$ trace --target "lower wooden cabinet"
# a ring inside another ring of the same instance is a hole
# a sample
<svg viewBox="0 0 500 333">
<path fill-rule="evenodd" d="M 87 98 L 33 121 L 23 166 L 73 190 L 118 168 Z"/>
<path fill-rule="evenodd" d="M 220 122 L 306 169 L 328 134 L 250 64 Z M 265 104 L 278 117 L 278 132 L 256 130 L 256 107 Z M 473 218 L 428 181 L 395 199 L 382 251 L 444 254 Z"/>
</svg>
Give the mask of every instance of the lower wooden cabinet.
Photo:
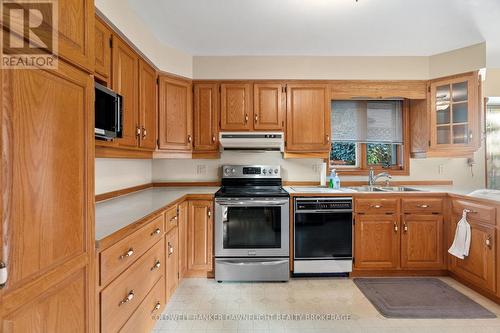
<svg viewBox="0 0 500 333">
<path fill-rule="evenodd" d="M 355 260 L 354 265 L 356 269 L 393 269 L 399 266 L 400 240 L 398 215 L 361 215 L 356 215 L 355 224 L 355 237 L 354 256 Z"/>
<path fill-rule="evenodd" d="M 188 239 L 188 266 L 187 268 L 189 276 L 206 276 L 207 272 L 212 271 L 212 242 L 213 238 L 212 213 L 212 201 L 206 200 L 194 200 L 189 202 Z"/>
<path fill-rule="evenodd" d="M 166 295 L 166 300 L 168 301 L 174 293 L 179 283 L 179 270 L 178 247 L 178 229 L 176 228 L 169 232 L 166 236 Z"/>
<path fill-rule="evenodd" d="M 421 268 L 430 269 L 444 269 L 443 248 L 443 215 L 408 214 L 403 216 L 401 228 L 401 268 L 417 269 Z"/>
<path fill-rule="evenodd" d="M 469 255 L 462 260 L 451 255 L 450 269 L 453 273 L 478 287 L 492 292 L 496 292 L 496 257 L 495 250 L 496 238 L 495 227 L 493 226 L 477 223 L 474 219 L 468 218 L 468 221 L 471 227 L 471 239 Z M 451 236 L 455 233 L 457 222 L 460 220 L 461 216 L 457 214 L 452 215 Z M 453 237 L 450 237 L 450 247 Z"/>
<path fill-rule="evenodd" d="M 161 314 L 165 305 L 164 301 L 165 289 L 165 279 L 162 277 L 155 285 L 137 309 L 123 327 L 121 328 L 120 333 L 129 333 L 150 332 Z"/>
</svg>

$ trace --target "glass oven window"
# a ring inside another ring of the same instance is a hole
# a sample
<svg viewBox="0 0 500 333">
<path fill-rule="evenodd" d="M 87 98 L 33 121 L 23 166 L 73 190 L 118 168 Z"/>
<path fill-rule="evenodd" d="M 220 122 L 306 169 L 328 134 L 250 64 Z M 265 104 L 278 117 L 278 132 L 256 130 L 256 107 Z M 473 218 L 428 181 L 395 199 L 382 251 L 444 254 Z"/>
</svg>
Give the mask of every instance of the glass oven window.
<svg viewBox="0 0 500 333">
<path fill-rule="evenodd" d="M 223 225 L 223 245 L 224 249 L 246 249 L 281 248 L 281 207 L 227 207 L 227 218 Z"/>
<path fill-rule="evenodd" d="M 323 258 L 327 257 L 334 258 L 348 258 L 352 257 L 352 217 L 351 213 L 337 213 L 333 214 L 323 213 L 297 213 L 295 216 L 295 258 Z"/>
</svg>

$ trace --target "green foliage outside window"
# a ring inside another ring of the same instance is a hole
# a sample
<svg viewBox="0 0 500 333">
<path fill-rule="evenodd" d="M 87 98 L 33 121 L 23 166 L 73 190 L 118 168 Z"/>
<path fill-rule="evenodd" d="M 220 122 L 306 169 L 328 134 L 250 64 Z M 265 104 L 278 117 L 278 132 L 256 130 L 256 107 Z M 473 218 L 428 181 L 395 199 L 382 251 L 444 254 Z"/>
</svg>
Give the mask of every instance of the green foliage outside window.
<svg viewBox="0 0 500 333">
<path fill-rule="evenodd" d="M 330 154 L 330 159 L 334 164 L 341 165 L 347 165 L 352 166 L 356 165 L 356 144 L 349 142 L 334 142 L 331 149 Z"/>
</svg>

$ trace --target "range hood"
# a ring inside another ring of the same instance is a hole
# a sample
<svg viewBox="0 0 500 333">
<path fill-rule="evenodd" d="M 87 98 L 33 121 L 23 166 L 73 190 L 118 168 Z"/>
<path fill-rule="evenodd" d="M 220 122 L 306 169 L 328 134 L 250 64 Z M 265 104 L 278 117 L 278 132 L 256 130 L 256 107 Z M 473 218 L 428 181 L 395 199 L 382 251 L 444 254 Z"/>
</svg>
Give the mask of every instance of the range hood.
<svg viewBox="0 0 500 333">
<path fill-rule="evenodd" d="M 221 132 L 219 135 L 219 141 L 223 150 L 240 150 L 275 151 L 284 152 L 284 132 Z"/>
</svg>

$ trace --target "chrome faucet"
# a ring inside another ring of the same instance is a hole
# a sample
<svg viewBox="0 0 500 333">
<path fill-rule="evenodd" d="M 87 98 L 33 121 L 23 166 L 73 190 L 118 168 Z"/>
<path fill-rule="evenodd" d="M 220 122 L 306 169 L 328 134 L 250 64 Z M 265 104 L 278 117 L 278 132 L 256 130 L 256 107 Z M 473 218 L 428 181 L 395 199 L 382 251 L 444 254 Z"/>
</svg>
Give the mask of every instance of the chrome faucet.
<svg viewBox="0 0 500 333">
<path fill-rule="evenodd" d="M 389 180 L 393 178 L 392 177 L 389 173 L 385 172 L 380 173 L 376 175 L 375 176 L 374 169 L 372 168 L 370 168 L 368 176 L 368 184 L 369 186 L 373 186 L 375 184 L 376 180 L 380 178 L 385 177 Z"/>
</svg>

